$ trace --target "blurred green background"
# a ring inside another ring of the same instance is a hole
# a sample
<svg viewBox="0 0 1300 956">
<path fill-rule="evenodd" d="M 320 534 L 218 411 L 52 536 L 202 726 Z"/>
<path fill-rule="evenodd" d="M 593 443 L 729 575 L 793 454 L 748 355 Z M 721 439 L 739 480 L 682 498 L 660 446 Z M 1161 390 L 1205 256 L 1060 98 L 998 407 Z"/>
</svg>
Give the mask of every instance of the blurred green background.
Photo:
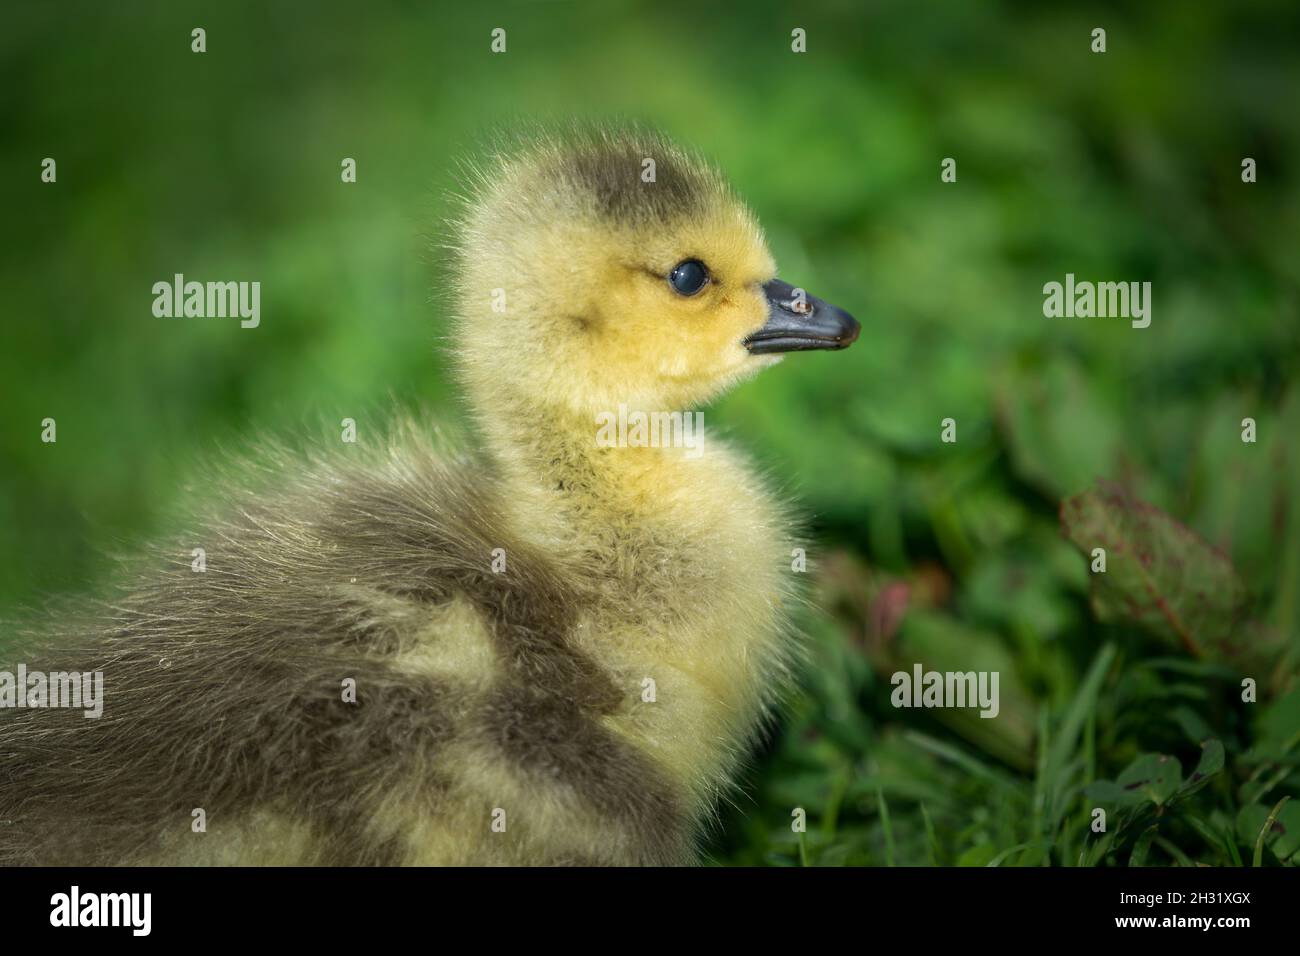
<svg viewBox="0 0 1300 956">
<path fill-rule="evenodd" d="M 113 551 L 130 551 L 164 528 L 204 458 L 264 431 L 284 435 L 398 402 L 462 419 L 437 349 L 445 309 L 442 219 L 460 160 L 493 128 L 519 120 L 622 116 L 647 120 L 717 160 L 763 220 L 783 275 L 862 318 L 862 341 L 846 354 L 798 356 L 727 397 L 709 416 L 791 486 L 815 518 L 810 586 L 826 613 L 806 615 L 810 663 L 802 687 L 720 819 L 709 853 L 718 863 L 913 864 L 1279 863 L 1298 860 L 1300 799 L 1266 818 L 1284 796 L 1300 796 L 1300 693 L 1294 688 L 1300 611 L 1300 254 L 1300 12 L 1293 3 L 1027 5 L 1018 3 L 744 3 L 519 2 L 458 6 L 410 3 L 155 3 L 7 5 L 0 34 L 3 344 L 0 348 L 0 616 L 102 583 Z M 1062 533 L 1059 506 L 1104 477 L 1148 505 L 1083 503 L 1157 554 L 1155 569 L 1113 564 L 1109 576 L 1150 596 L 1201 575 L 1212 604 L 1241 589 L 1222 626 L 1194 610 L 1178 629 L 1090 605 L 1087 550 Z M 934 669 L 1000 669 L 1002 715 L 893 709 L 889 674 L 916 661 Z M 154 318 L 151 285 L 174 274 L 262 282 L 262 327 L 246 332 L 235 321 Z M 1139 331 L 1120 319 L 1045 319 L 1041 287 L 1070 273 L 1087 280 L 1153 282 L 1153 324 Z M 1247 652 L 1215 652 L 1182 631 L 1239 630 Z M 488 52 L 492 28 L 507 29 L 507 54 Z M 38 440 L 43 418 L 58 420 L 58 444 Z M 57 185 L 39 181 L 42 158 L 57 159 Z M 341 158 L 357 159 L 358 182 L 340 183 Z M 789 51 L 793 27 L 807 30 L 807 54 Z M 957 159 L 957 183 L 940 182 L 942 158 Z M 1242 158 L 1258 161 L 1258 183 L 1241 182 Z M 1257 702 L 1242 702 L 1242 676 L 1259 681 Z M 1090 830 L 1094 806 L 1111 815 L 1105 834 Z M 202 26 L 208 52 L 191 53 L 190 29 Z M 1241 442 L 1242 418 L 1257 420 L 1258 442 Z M 957 421 L 957 443 L 940 442 L 942 419 Z M 1089 50 L 1097 26 L 1107 29 L 1107 53 Z"/>
</svg>

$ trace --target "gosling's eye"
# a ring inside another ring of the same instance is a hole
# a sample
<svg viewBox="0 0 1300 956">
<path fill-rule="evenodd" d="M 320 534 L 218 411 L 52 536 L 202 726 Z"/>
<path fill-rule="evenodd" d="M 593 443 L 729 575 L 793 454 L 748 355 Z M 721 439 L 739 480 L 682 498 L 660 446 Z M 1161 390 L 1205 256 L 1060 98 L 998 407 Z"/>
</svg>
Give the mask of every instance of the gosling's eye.
<svg viewBox="0 0 1300 956">
<path fill-rule="evenodd" d="M 685 296 L 690 296 L 699 292 L 708 281 L 709 275 L 706 266 L 698 260 L 692 259 L 680 263 L 670 272 L 669 281 L 675 291 Z"/>
</svg>

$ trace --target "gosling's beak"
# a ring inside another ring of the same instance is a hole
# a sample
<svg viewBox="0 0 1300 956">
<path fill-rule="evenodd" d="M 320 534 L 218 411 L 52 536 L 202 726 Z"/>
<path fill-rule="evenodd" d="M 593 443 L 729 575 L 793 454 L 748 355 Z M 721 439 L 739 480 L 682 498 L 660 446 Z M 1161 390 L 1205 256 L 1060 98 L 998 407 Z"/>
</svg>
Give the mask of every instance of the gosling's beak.
<svg viewBox="0 0 1300 956">
<path fill-rule="evenodd" d="M 742 342 L 751 354 L 761 354 L 820 349 L 844 349 L 858 339 L 860 324 L 848 313 L 775 278 L 763 286 L 768 303 L 768 316 L 765 324 Z"/>
</svg>

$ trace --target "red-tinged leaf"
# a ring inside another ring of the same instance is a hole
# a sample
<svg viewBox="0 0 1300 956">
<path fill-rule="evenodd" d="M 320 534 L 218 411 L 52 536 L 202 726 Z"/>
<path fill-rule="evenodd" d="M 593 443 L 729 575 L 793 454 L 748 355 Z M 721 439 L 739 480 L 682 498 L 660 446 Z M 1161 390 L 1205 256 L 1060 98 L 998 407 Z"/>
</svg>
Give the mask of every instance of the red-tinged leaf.
<svg viewBox="0 0 1300 956">
<path fill-rule="evenodd" d="M 896 581 L 883 586 L 872 603 L 870 610 L 869 625 L 876 640 L 886 642 L 892 640 L 907 610 L 912 590 L 906 582 Z"/>
<path fill-rule="evenodd" d="M 1092 567 L 1094 548 L 1105 548 L 1106 570 L 1092 572 L 1092 606 L 1101 621 L 1130 621 L 1178 644 L 1196 656 L 1241 667 L 1266 660 L 1273 650 L 1271 638 L 1249 618 L 1250 595 L 1227 556 L 1157 507 L 1139 500 L 1114 483 L 1100 482 L 1096 488 L 1064 501 L 1061 508 L 1062 532 L 1081 549 Z"/>
</svg>

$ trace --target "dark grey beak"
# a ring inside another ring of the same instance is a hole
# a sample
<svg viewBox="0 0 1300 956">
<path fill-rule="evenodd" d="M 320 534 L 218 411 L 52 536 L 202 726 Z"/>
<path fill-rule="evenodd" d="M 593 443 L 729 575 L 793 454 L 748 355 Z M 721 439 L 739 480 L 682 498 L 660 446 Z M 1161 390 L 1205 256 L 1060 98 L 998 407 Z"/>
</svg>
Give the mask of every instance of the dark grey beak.
<svg viewBox="0 0 1300 956">
<path fill-rule="evenodd" d="M 751 354 L 762 354 L 824 349 L 833 350 L 846 348 L 857 339 L 860 329 L 859 323 L 848 313 L 785 282 L 774 279 L 763 286 L 769 306 L 767 322 L 743 341 L 745 346 Z"/>
</svg>

